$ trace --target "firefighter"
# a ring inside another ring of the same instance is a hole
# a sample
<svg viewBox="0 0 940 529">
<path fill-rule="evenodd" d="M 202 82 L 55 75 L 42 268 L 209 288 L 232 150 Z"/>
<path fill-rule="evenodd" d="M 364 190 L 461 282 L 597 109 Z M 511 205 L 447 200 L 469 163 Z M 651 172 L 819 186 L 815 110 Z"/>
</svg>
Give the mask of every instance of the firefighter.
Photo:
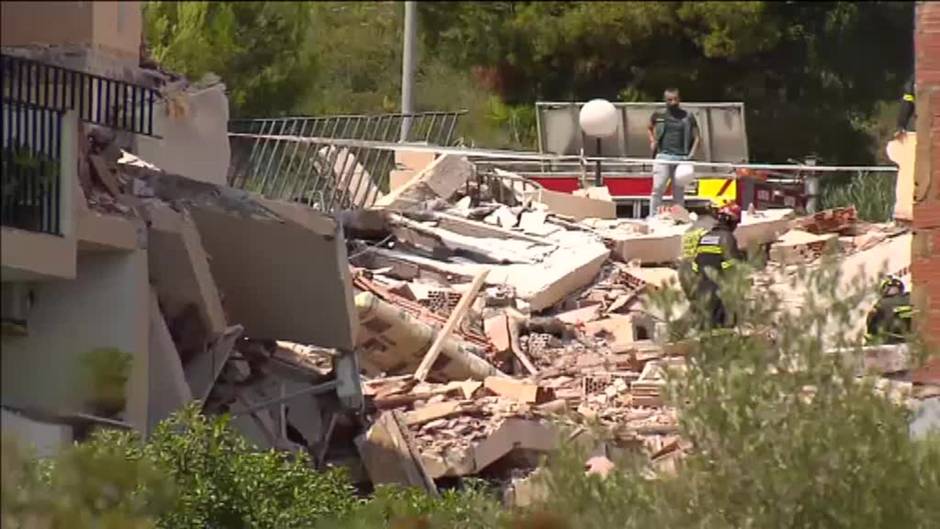
<svg viewBox="0 0 940 529">
<path fill-rule="evenodd" d="M 911 332 L 913 311 L 910 298 L 910 294 L 905 291 L 904 283 L 895 275 L 890 275 L 883 279 L 880 285 L 880 299 L 868 315 L 866 341 L 869 345 L 882 343 L 891 344 L 903 343 L 907 335 Z"/>
<path fill-rule="evenodd" d="M 694 228 L 687 231 L 682 238 L 682 257 L 678 269 L 678 279 L 683 292 L 688 299 L 692 299 L 695 291 L 695 283 L 696 275 L 693 271 L 693 263 L 695 256 L 695 251 L 701 238 L 708 230 L 701 228 Z"/>
<path fill-rule="evenodd" d="M 726 311 L 725 305 L 720 298 L 718 285 L 713 277 L 720 277 L 738 261 L 743 260 L 734 232 L 741 219 L 741 208 L 737 203 L 729 202 L 717 211 L 717 223 L 714 228 L 703 235 L 699 240 L 692 263 L 692 270 L 697 276 L 697 287 L 695 291 L 695 299 L 690 299 L 695 310 L 703 310 L 702 318 L 709 329 L 727 327 L 732 323 Z"/>
</svg>

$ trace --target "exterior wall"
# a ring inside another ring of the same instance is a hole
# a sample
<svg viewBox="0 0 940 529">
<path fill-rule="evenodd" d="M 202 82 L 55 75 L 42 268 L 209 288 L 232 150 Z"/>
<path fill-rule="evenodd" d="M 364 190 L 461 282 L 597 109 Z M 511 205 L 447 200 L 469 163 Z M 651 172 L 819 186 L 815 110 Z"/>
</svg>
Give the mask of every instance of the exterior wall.
<svg viewBox="0 0 940 529">
<path fill-rule="evenodd" d="M 0 42 L 4 46 L 24 46 L 37 44 L 58 45 L 78 45 L 94 47 L 128 59 L 139 58 L 142 27 L 141 5 L 139 1 L 122 1 L 118 2 L 102 1 L 64 1 L 60 2 L 42 1 L 5 1 L 0 4 L 0 17 L 2 21 L 2 36 Z"/>
<path fill-rule="evenodd" d="M 5 410 L 0 410 L 1 427 L 4 434 L 10 434 L 29 449 L 38 457 L 49 457 L 55 455 L 58 450 L 72 443 L 73 439 L 71 426 L 35 421 L 21 415 Z"/>
<path fill-rule="evenodd" d="M 77 278 L 71 281 L 58 281 L 38 284 L 35 288 L 35 301 L 29 316 L 29 336 L 4 336 L 2 343 L 2 383 L 0 387 L 3 403 L 15 407 L 33 407 L 63 413 L 80 411 L 82 398 L 74 392 L 78 369 L 78 355 L 90 349 L 113 346 L 133 354 L 132 370 L 128 382 L 125 421 L 142 431 L 146 428 L 148 391 L 148 358 L 149 296 L 147 258 L 145 249 L 132 252 L 83 254 L 78 257 Z"/>
<path fill-rule="evenodd" d="M 936 347 L 940 347 L 940 2 L 919 2 L 917 8 L 917 16 L 915 29 L 917 130 L 918 140 L 915 168 L 914 234 L 912 272 L 913 296 L 920 313 L 918 324 L 922 336 Z"/>
</svg>

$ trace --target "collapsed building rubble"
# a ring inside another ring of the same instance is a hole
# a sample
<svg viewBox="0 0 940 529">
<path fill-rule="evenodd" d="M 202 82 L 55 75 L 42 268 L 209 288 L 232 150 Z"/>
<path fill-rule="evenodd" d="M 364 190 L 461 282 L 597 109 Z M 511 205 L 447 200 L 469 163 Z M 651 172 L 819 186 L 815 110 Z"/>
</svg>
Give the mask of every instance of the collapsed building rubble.
<svg viewBox="0 0 940 529">
<path fill-rule="evenodd" d="M 204 400 L 208 413 L 232 413 L 234 425 L 260 446 L 308 451 L 316 465 L 346 464 L 356 482 L 409 484 L 433 491 L 450 480 L 476 475 L 501 482 L 516 503 L 533 494 L 530 476 L 540 459 L 566 442 L 579 442 L 598 457 L 641 450 L 658 472 L 671 472 L 689 446 L 679 437 L 677 412 L 664 399 L 666 369 L 682 369 L 691 343 L 669 342 L 644 293 L 676 284 L 684 234 L 710 221 L 675 207 L 647 221 L 619 219 L 592 203 L 591 216 L 569 214 L 585 200 L 603 202 L 605 193 L 595 190 L 586 197 L 552 196 L 522 190 L 515 179 L 480 181 L 471 162 L 456 156 L 439 156 L 379 200 L 376 208 L 325 215 L 308 208 L 170 174 L 128 153 L 89 156 L 88 213 L 142 218 L 146 226 L 152 291 L 151 339 L 168 398 L 150 416 L 157 420 L 192 399 Z M 766 270 L 756 279 L 758 288 L 793 271 L 793 264 L 815 264 L 826 251 L 840 253 L 846 261 L 865 252 L 882 252 L 907 231 L 892 224 L 866 225 L 851 208 L 799 218 L 790 210 L 747 211 L 737 233 L 742 248 L 766 254 Z M 863 367 L 893 373 L 906 370 L 909 359 L 895 349 L 871 350 Z M 896 391 L 896 380 L 883 389 Z"/>
<path fill-rule="evenodd" d="M 675 207 L 648 221 L 618 219 L 595 207 L 596 215 L 570 215 L 572 194 L 541 201 L 545 194 L 522 192 L 513 178 L 501 183 L 474 181 L 472 163 L 444 154 L 399 187 L 377 208 L 344 223 L 362 329 L 356 346 L 366 378 L 363 383 L 368 427 L 356 440 L 367 473 L 374 484 L 395 482 L 436 490 L 436 484 L 468 475 L 498 479 L 517 500 L 540 456 L 556 449 L 564 435 L 581 439 L 593 453 L 606 456 L 619 450 L 644 451 L 657 471 L 670 472 L 688 446 L 678 435 L 676 410 L 664 402 L 666 369 L 683 369 L 691 343 L 669 342 L 642 294 L 678 282 L 675 266 L 681 257 L 683 235 L 694 227 L 707 227 L 709 220 Z M 816 265 L 826 252 L 835 252 L 848 262 L 852 256 L 881 251 L 907 231 L 892 224 L 870 224 L 859 221 L 853 207 L 801 217 L 786 209 L 746 212 L 736 234 L 742 248 L 766 256 L 766 266 L 754 282 L 764 288 L 775 276 L 792 273 L 794 264 Z M 447 343 L 427 382 L 415 374 L 417 366 L 475 276 L 486 271 L 485 287 Z M 860 368 L 891 374 L 908 370 L 909 360 L 896 346 L 869 349 Z M 393 451 L 396 465 L 377 456 Z"/>
</svg>

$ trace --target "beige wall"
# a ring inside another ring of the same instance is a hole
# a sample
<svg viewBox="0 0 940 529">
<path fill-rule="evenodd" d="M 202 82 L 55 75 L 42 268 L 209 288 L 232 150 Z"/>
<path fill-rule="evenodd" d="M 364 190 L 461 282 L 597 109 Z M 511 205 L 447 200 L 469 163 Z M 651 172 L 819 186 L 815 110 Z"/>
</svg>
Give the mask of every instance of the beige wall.
<svg viewBox="0 0 940 529">
<path fill-rule="evenodd" d="M 199 231 L 203 246 L 209 255 L 212 274 L 223 296 L 223 304 L 231 321 L 244 325 L 246 335 L 259 339 L 278 339 L 350 350 L 355 344 L 356 321 L 344 241 L 341 230 L 331 221 L 327 223 L 333 232 L 323 235 L 321 223 L 294 223 L 305 220 L 298 215 L 285 222 L 255 219 L 222 213 L 206 208 L 193 208 L 191 212 Z"/>
<path fill-rule="evenodd" d="M 24 46 L 34 44 L 73 45 L 92 46 L 129 59 L 138 58 L 142 27 L 141 5 L 139 1 L 64 1 L 60 2 L 42 1 L 4 1 L 0 6 L 0 17 L 2 21 L 2 36 L 0 42 L 4 46 Z"/>
<path fill-rule="evenodd" d="M 128 399 L 125 420 L 141 430 L 146 427 L 148 382 L 149 288 L 146 250 L 132 252 L 83 254 L 78 257 L 77 278 L 71 281 L 59 281 L 36 284 L 35 301 L 29 316 L 29 335 L 24 337 L 4 336 L 2 340 L 2 386 L 0 392 L 4 403 L 17 407 L 35 407 L 57 411 L 78 411 L 80 404 L 73 391 L 78 365 L 78 354 L 99 347 L 116 347 L 135 355 L 127 392 Z"/>
<path fill-rule="evenodd" d="M 137 156 L 167 172 L 218 185 L 226 185 L 231 155 L 228 133 L 229 107 L 224 85 L 216 85 L 200 91 L 184 92 L 178 95 L 181 114 L 168 114 L 166 102 L 158 102 L 154 107 L 154 126 L 157 137 L 136 136 Z"/>
</svg>

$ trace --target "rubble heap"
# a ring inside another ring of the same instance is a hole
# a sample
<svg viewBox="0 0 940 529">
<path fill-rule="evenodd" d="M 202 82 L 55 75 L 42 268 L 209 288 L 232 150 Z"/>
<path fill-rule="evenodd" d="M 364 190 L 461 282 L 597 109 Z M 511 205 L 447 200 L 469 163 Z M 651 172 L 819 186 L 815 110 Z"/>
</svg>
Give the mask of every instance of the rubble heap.
<svg viewBox="0 0 940 529">
<path fill-rule="evenodd" d="M 644 293 L 676 282 L 683 235 L 694 227 L 708 227 L 708 221 L 675 207 L 648 221 L 578 216 L 567 194 L 521 192 L 516 175 L 496 170 L 506 181 L 475 179 L 472 164 L 454 156 L 443 156 L 383 199 L 377 209 L 348 216 L 344 221 L 362 331 L 357 342 L 371 426 L 357 441 L 367 472 L 374 483 L 399 482 L 434 489 L 434 480 L 477 475 L 508 481 L 537 465 L 535 456 L 556 449 L 561 435 L 592 437 L 589 446 L 606 454 L 613 450 L 644 450 L 655 464 L 671 465 L 686 448 L 677 435 L 677 412 L 663 401 L 667 370 L 682 370 L 690 343 L 668 343 L 644 305 Z M 747 211 L 736 233 L 742 248 L 763 248 L 769 256 L 766 277 L 788 270 L 789 264 L 815 264 L 827 250 L 848 255 L 871 250 L 906 232 L 889 224 L 875 225 L 859 222 L 854 208 L 844 208 L 797 219 L 792 210 Z M 418 366 L 435 340 L 446 344 L 427 375 Z M 475 278 L 484 285 L 478 296 L 472 288 Z M 599 199 L 571 195 L 571 201 Z M 592 438 L 598 426 L 604 441 Z M 450 318 L 461 323 L 449 330 Z"/>
</svg>

